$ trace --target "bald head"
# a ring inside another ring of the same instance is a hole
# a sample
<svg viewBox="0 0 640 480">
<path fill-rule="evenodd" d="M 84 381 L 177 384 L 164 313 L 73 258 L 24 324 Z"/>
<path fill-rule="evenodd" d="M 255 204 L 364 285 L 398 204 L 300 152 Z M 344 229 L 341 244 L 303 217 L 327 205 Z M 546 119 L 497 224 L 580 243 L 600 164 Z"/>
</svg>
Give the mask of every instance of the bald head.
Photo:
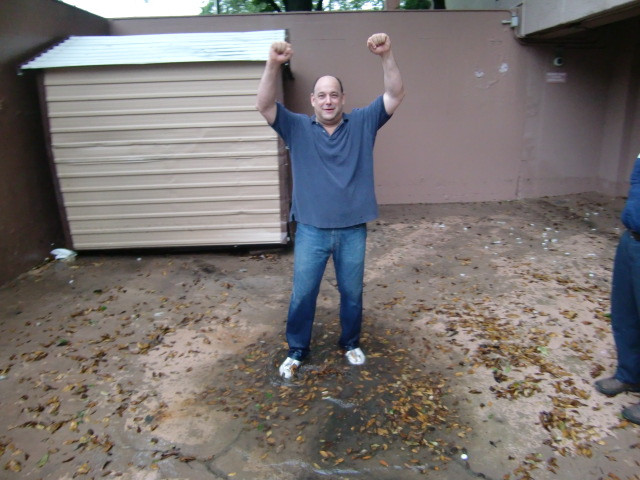
<svg viewBox="0 0 640 480">
<path fill-rule="evenodd" d="M 314 87 L 313 88 L 312 93 L 315 93 L 319 82 L 336 82 L 333 84 L 338 86 L 338 90 L 340 93 L 344 93 L 343 85 L 340 79 L 337 77 L 329 75 L 325 75 L 327 76 L 322 76 L 317 79 L 314 83 Z"/>
</svg>

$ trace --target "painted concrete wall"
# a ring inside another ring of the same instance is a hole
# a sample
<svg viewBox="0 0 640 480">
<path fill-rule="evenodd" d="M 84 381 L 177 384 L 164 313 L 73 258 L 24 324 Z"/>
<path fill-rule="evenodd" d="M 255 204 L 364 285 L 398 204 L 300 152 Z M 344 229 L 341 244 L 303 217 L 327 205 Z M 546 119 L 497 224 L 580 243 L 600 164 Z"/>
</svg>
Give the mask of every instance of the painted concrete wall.
<svg viewBox="0 0 640 480">
<path fill-rule="evenodd" d="M 1 0 L 0 5 L 0 169 L 0 222 L 2 233 L 0 237 L 0 285 L 44 260 L 54 244 L 60 245 L 63 241 L 63 233 L 47 157 L 35 75 L 17 76 L 18 65 L 69 34 L 86 35 L 100 35 L 109 33 L 109 26 L 106 20 L 52 0 Z"/>
<path fill-rule="evenodd" d="M 382 73 L 379 60 L 366 49 L 366 40 L 371 33 L 384 31 L 390 34 L 396 58 L 402 71 L 408 96 L 393 119 L 379 133 L 376 151 L 377 196 L 381 203 L 439 202 L 515 198 L 522 132 L 522 103 L 518 98 L 518 83 L 521 77 L 518 53 L 521 48 L 509 28 L 500 23 L 508 14 L 504 12 L 468 12 L 424 11 L 425 12 L 311 13 L 252 16 L 210 17 L 183 19 L 134 19 L 113 21 L 113 33 L 118 34 L 182 31 L 234 30 L 288 28 L 295 53 L 291 63 L 295 80 L 286 85 L 288 106 L 297 111 L 311 113 L 309 94 L 315 78 L 329 72 L 342 78 L 347 96 L 347 109 L 362 106 L 383 92 Z"/>
<path fill-rule="evenodd" d="M 610 79 L 607 83 L 604 117 L 602 121 L 602 141 L 600 147 L 600 162 L 599 167 L 600 191 L 615 194 L 626 193 L 630 173 L 636 157 L 640 151 L 640 80 L 640 19 L 623 22 L 622 24 L 601 29 L 601 35 L 610 39 L 611 43 L 605 52 Z"/>
<path fill-rule="evenodd" d="M 640 22 L 636 19 L 594 31 L 592 35 L 566 40 L 564 44 L 525 48 L 523 61 L 528 64 L 526 77 L 522 83 L 525 106 L 519 196 L 533 197 L 591 190 L 613 195 L 626 195 L 631 167 L 640 149 L 640 109 L 638 104 L 640 69 L 640 51 L 638 39 Z M 565 60 L 563 67 L 554 67 L 552 61 L 559 55 Z"/>
<path fill-rule="evenodd" d="M 191 18 L 187 19 L 134 19 L 113 21 L 114 34 L 163 32 L 287 28 L 296 53 L 291 64 L 296 79 L 287 85 L 288 104 L 297 111 L 311 113 L 308 96 L 311 84 L 320 74 L 331 73 L 343 77 L 349 107 L 361 106 L 383 90 L 379 62 L 363 46 L 370 32 L 388 31 L 406 84 L 407 98 L 394 117 L 380 132 L 376 149 L 376 183 L 380 203 L 417 203 L 501 200 L 592 191 L 619 194 L 626 192 L 629 153 L 640 148 L 640 141 L 625 133 L 632 129 L 640 113 L 635 109 L 633 85 L 637 85 L 638 73 L 631 70 L 637 55 L 638 19 L 559 43 L 535 45 L 521 44 L 503 21 L 510 17 L 507 11 L 447 11 L 301 14 Z M 561 53 L 566 63 L 561 67 L 553 66 L 553 59 Z M 618 112 L 621 106 L 626 108 L 624 116 Z"/>
</svg>

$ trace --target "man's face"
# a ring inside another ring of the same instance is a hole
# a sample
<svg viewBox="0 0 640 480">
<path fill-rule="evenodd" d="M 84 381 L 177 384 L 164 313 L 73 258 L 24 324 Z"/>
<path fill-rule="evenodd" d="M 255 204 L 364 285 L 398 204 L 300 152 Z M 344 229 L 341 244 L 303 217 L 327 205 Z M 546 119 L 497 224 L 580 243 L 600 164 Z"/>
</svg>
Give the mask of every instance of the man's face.
<svg viewBox="0 0 640 480">
<path fill-rule="evenodd" d="M 325 76 L 317 80 L 314 91 L 311 95 L 311 102 L 318 122 L 324 125 L 338 125 L 342 119 L 345 97 L 341 90 L 340 84 L 336 78 L 331 76 Z"/>
</svg>

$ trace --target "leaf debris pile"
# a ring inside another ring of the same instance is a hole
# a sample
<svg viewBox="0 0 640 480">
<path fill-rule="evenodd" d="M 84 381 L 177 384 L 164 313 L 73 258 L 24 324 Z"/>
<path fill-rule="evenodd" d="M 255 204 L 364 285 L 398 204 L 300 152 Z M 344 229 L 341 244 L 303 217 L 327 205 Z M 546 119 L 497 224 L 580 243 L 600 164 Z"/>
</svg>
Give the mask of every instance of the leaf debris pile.
<svg viewBox="0 0 640 480">
<path fill-rule="evenodd" d="M 137 294 L 122 287 L 109 289 L 95 289 L 85 301 L 88 307 L 76 308 L 72 305 L 35 319 L 27 319 L 21 326 L 21 335 L 5 331 L 4 338 L 16 337 L 2 367 L 4 392 L 3 405 L 12 408 L 13 416 L 4 434 L 0 436 L 0 457 L 10 456 L 3 464 L 4 470 L 21 474 L 46 475 L 54 465 L 62 465 L 73 477 L 123 475 L 122 464 L 116 468 L 115 456 L 129 447 L 113 439 L 112 424 L 121 422 L 136 434 L 154 430 L 154 415 L 162 411 L 162 405 L 156 405 L 155 394 L 144 385 L 138 385 L 131 381 L 130 367 L 154 349 L 162 345 L 167 337 L 181 327 L 191 328 L 202 320 L 204 315 L 187 316 L 170 326 L 171 320 L 158 318 L 148 314 L 148 304 L 139 301 Z M 147 300 L 159 307 L 180 309 L 152 292 L 145 292 Z M 114 311 L 113 306 L 120 299 L 130 304 L 130 309 Z M 152 456 L 160 458 L 162 452 L 155 452 L 149 447 Z M 32 338 L 48 338 L 36 344 Z M 189 456 L 179 455 L 178 460 L 183 461 Z"/>
<path fill-rule="evenodd" d="M 314 339 L 312 358 L 297 371 L 293 381 L 287 383 L 277 378 L 277 362 L 284 352 L 273 352 L 273 346 L 263 343 L 251 345 L 241 362 L 228 366 L 201 395 L 201 400 L 242 420 L 248 429 L 253 430 L 268 453 L 273 455 L 287 450 L 306 449 L 319 469 L 327 466 L 358 467 L 358 462 L 374 460 L 382 466 L 399 465 L 414 469 L 437 469 L 450 460 L 450 456 L 462 448 L 455 442 L 467 434 L 468 428 L 458 420 L 445 378 L 440 373 L 427 371 L 412 358 L 408 351 L 397 346 L 405 332 L 399 329 L 386 331 L 381 335 L 366 332 L 363 336 L 363 348 L 372 351 L 363 367 L 350 367 L 333 342 L 337 338 L 336 325 L 321 327 L 326 331 L 322 338 Z M 320 364 L 313 363 L 313 357 L 323 359 Z"/>
</svg>

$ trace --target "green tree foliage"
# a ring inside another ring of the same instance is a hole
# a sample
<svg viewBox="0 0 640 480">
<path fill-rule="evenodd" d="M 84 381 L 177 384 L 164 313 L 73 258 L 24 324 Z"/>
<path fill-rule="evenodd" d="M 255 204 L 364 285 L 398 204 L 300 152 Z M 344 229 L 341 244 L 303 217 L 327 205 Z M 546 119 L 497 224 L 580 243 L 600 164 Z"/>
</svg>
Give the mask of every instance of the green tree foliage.
<svg viewBox="0 0 640 480">
<path fill-rule="evenodd" d="M 405 0 L 401 3 L 400 8 L 409 10 L 431 9 L 433 5 L 433 9 L 446 9 L 445 0 Z"/>
<path fill-rule="evenodd" d="M 330 1 L 327 1 L 324 10 L 335 11 L 364 10 L 362 9 L 373 10 L 382 10 L 384 7 L 384 0 L 366 1 L 368 0 L 334 0 Z"/>
<path fill-rule="evenodd" d="M 431 0 L 406 0 L 401 3 L 400 7 L 403 9 L 409 10 L 430 9 L 432 4 Z"/>
<path fill-rule="evenodd" d="M 384 0 L 211 0 L 202 8 L 201 15 L 228 14 L 275 12 L 308 11 L 334 11 L 357 10 L 365 9 L 372 10 L 381 10 L 384 5 Z"/>
</svg>

